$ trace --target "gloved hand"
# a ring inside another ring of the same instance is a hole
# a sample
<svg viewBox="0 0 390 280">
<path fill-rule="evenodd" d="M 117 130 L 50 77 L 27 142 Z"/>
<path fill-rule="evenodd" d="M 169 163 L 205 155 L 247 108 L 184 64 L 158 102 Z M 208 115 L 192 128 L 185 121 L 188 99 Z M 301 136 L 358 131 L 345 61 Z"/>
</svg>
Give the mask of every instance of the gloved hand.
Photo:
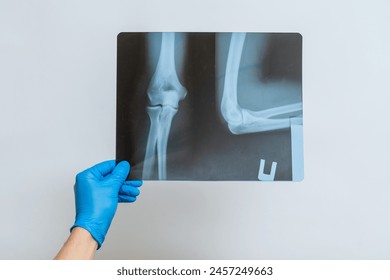
<svg viewBox="0 0 390 280">
<path fill-rule="evenodd" d="M 116 165 L 114 160 L 110 160 L 98 164 L 76 175 L 76 182 L 74 187 L 76 210 L 76 220 L 71 230 L 75 227 L 82 227 L 88 231 L 98 243 L 98 249 L 101 247 L 116 211 L 118 202 L 134 202 L 141 191 L 137 188 L 142 185 L 142 181 L 137 180 L 129 181 L 125 181 L 130 170 L 129 162 L 123 161 Z"/>
</svg>

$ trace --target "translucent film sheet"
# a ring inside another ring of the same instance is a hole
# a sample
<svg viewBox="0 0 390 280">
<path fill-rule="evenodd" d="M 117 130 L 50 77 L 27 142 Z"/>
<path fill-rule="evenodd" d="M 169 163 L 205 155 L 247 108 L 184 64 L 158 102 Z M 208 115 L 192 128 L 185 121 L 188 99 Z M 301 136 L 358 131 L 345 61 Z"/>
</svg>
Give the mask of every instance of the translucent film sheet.
<svg viewBox="0 0 390 280">
<path fill-rule="evenodd" d="M 164 32 L 160 33 L 119 33 L 117 40 L 117 160 L 128 160 L 132 165 L 131 178 L 147 180 L 198 180 L 301 181 L 303 177 L 302 36 L 297 33 L 185 33 Z"/>
</svg>

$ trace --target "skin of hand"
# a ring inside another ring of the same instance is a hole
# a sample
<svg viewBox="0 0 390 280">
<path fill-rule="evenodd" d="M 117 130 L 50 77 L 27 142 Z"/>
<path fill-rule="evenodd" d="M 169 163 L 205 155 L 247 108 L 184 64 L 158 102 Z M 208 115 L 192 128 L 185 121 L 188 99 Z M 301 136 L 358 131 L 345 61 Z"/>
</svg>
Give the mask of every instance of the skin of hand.
<svg viewBox="0 0 390 280">
<path fill-rule="evenodd" d="M 118 202 L 134 202 L 140 192 L 138 188 L 142 185 L 142 181 L 138 180 L 126 181 L 128 175 L 130 170 L 129 162 L 123 161 L 116 165 L 115 160 L 110 160 L 98 164 L 76 175 L 76 182 L 74 188 L 76 212 L 76 217 L 75 222 L 71 229 L 72 232 L 78 226 L 88 231 L 97 243 L 97 250 L 101 247 L 116 211 Z"/>
<path fill-rule="evenodd" d="M 94 258 L 97 248 L 97 242 L 88 231 L 80 227 L 75 227 L 72 231 L 68 239 L 64 245 L 55 257 L 54 260 L 91 260 Z"/>
</svg>

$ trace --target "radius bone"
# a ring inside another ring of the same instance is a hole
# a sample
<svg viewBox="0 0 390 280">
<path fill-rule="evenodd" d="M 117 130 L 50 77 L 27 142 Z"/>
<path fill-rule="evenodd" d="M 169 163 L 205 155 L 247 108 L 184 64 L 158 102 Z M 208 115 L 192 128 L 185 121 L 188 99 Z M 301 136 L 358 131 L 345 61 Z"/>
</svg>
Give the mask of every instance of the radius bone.
<svg viewBox="0 0 390 280">
<path fill-rule="evenodd" d="M 160 118 L 159 122 L 160 124 L 158 136 L 157 141 L 157 146 L 158 166 L 158 177 L 162 180 L 166 180 L 166 156 L 168 139 L 171 126 L 172 120 L 178 110 L 174 108 L 166 106 L 168 107 L 162 107 L 162 110 L 160 114 Z"/>
<path fill-rule="evenodd" d="M 143 179 L 147 180 L 152 178 L 153 170 L 155 159 L 155 149 L 159 133 L 159 129 L 160 123 L 159 118 L 162 108 L 158 106 L 155 107 L 147 107 L 147 112 L 149 116 L 150 120 L 150 126 L 149 133 L 147 141 L 146 150 L 143 167 Z"/>
</svg>

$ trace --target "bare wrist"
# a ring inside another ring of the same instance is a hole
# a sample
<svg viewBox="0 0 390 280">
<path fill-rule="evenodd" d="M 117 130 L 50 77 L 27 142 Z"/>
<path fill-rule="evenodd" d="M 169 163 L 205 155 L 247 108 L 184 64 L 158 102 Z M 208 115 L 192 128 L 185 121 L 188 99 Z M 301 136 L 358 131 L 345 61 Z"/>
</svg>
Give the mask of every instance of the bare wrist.
<svg viewBox="0 0 390 280">
<path fill-rule="evenodd" d="M 60 251 L 54 259 L 64 259 L 62 260 L 71 259 L 93 259 L 94 256 L 97 249 L 98 243 L 86 229 L 79 227 L 74 227 L 68 239 Z"/>
</svg>

